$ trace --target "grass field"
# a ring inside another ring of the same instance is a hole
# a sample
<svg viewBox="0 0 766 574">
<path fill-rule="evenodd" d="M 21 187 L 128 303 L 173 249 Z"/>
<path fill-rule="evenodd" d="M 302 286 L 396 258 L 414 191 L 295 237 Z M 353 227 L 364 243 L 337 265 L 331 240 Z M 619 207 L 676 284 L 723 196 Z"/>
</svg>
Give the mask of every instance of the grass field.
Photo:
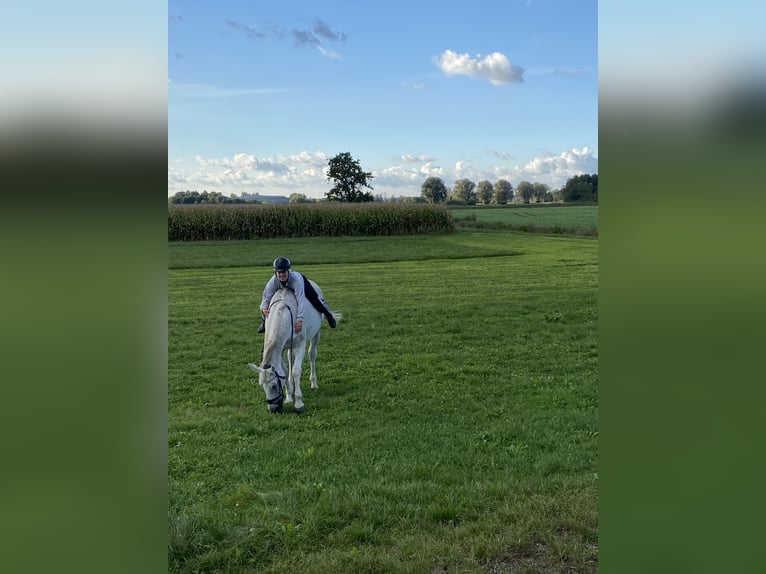
<svg viewBox="0 0 766 574">
<path fill-rule="evenodd" d="M 597 239 L 500 232 L 463 231 L 450 234 L 399 237 L 268 240 L 169 245 L 168 298 L 168 404 L 169 572 L 357 573 L 362 572 L 596 572 L 598 544 Z M 319 389 L 311 391 L 304 371 L 305 415 L 270 415 L 247 361 L 259 362 L 263 340 L 256 333 L 260 295 L 276 255 L 290 256 L 296 269 L 320 283 L 333 310 L 344 313 L 337 330 L 324 326 L 317 364 Z"/>
<path fill-rule="evenodd" d="M 509 206 L 478 206 L 470 208 L 456 208 L 450 209 L 457 224 L 463 227 L 472 226 L 490 229 L 537 228 L 549 229 L 561 232 L 568 230 L 575 230 L 582 233 L 587 231 L 593 234 L 597 234 L 598 224 L 598 206 L 590 205 L 583 206 L 541 205 L 524 206 L 513 205 Z"/>
</svg>

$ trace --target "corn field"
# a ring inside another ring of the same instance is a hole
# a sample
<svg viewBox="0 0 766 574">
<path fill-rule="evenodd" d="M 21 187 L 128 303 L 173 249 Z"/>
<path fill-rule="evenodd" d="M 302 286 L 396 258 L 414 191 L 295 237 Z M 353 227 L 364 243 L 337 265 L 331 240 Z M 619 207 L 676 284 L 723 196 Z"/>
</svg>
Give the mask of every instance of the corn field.
<svg viewBox="0 0 766 574">
<path fill-rule="evenodd" d="M 419 204 L 373 203 L 356 204 L 334 203 L 307 204 L 262 204 L 182 205 L 172 204 L 168 206 L 168 241 L 242 240 L 292 237 L 370 235 L 399 235 L 425 233 L 454 230 L 455 224 L 451 213 L 443 206 Z"/>
</svg>

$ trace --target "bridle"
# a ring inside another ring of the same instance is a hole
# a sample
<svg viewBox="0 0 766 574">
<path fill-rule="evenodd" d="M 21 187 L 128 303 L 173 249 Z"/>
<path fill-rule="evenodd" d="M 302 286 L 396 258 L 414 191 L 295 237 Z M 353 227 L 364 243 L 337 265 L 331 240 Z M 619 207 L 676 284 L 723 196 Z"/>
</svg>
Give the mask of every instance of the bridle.
<svg viewBox="0 0 766 574">
<path fill-rule="evenodd" d="M 279 394 L 269 400 L 268 398 L 264 401 L 269 405 L 279 405 L 281 406 L 284 402 L 284 390 L 285 383 L 287 376 L 280 376 L 274 367 L 274 373 L 277 378 L 278 384 Z M 272 368 L 271 366 L 266 368 Z"/>
</svg>

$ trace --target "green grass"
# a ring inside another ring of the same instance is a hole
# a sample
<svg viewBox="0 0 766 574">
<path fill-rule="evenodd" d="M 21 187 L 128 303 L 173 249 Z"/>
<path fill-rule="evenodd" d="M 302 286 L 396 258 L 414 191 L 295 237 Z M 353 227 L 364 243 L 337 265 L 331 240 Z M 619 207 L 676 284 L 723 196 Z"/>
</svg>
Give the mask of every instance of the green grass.
<svg viewBox="0 0 766 574">
<path fill-rule="evenodd" d="M 171 244 L 168 280 L 169 425 L 168 434 L 169 527 L 169 570 L 173 572 L 512 572 L 597 571 L 597 273 L 597 241 L 591 238 L 553 237 L 515 233 L 461 232 L 441 235 L 377 238 L 251 241 L 210 244 Z M 304 376 L 305 415 L 270 415 L 246 362 L 260 362 L 262 339 L 256 333 L 260 293 L 276 255 L 290 256 L 298 270 L 320 283 L 332 308 L 344 314 L 337 330 L 324 326 L 318 360 L 319 390 L 310 390 L 307 361 Z"/>
<path fill-rule="evenodd" d="M 518 205 L 500 206 L 478 206 L 470 208 L 455 208 L 451 210 L 457 225 L 461 227 L 476 227 L 490 229 L 521 229 L 531 231 L 539 229 L 545 232 L 560 233 L 574 232 L 575 233 L 596 235 L 598 227 L 598 206 L 589 205 L 585 206 L 563 206 L 558 204 L 548 205 L 544 204 L 525 206 Z"/>
<path fill-rule="evenodd" d="M 245 241 L 170 242 L 169 247 L 169 268 L 210 267 L 269 267 L 278 252 L 293 254 L 290 258 L 295 265 L 326 264 L 334 265 L 365 262 L 391 262 L 405 260 L 450 259 L 510 255 L 517 253 L 512 244 L 494 243 L 485 239 L 481 233 L 443 233 L 428 235 L 393 236 L 384 241 L 374 237 L 357 237 L 303 238 L 290 238 L 257 242 Z"/>
</svg>

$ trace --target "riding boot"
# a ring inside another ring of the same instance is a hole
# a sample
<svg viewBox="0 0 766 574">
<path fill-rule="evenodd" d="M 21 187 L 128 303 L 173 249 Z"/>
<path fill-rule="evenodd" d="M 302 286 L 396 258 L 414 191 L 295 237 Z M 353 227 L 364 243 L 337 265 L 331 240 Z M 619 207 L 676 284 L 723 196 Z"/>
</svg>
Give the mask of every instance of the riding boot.
<svg viewBox="0 0 766 574">
<path fill-rule="evenodd" d="M 328 323 L 331 328 L 336 328 L 336 321 L 332 313 L 329 309 L 329 307 L 325 304 L 324 303 L 325 312 L 324 314 L 327 319 Z"/>
</svg>

